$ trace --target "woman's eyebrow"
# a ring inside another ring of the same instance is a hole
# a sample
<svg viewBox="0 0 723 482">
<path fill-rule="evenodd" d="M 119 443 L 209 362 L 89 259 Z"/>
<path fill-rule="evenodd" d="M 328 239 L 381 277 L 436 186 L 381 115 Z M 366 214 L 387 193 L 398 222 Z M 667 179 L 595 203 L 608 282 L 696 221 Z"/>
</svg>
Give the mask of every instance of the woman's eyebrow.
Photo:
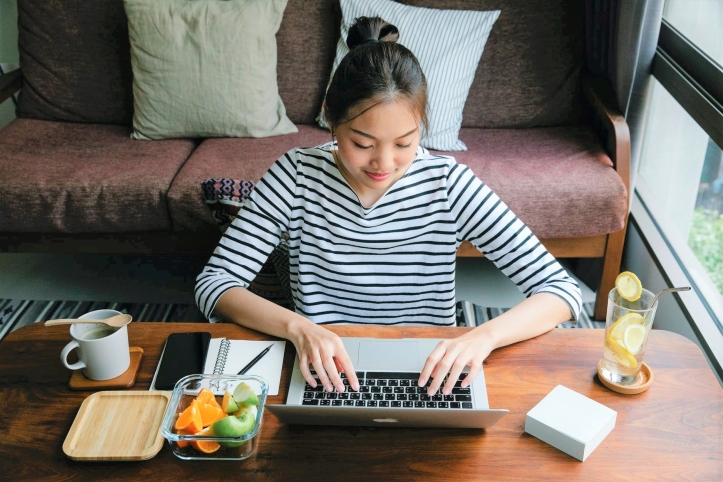
<svg viewBox="0 0 723 482">
<path fill-rule="evenodd" d="M 362 131 L 352 128 L 349 129 L 362 136 L 372 139 L 376 140 L 377 139 L 373 136 Z M 398 137 L 397 139 L 400 139 L 408 136 L 417 131 L 417 128 L 414 128 L 414 129 L 403 135 Z"/>
</svg>

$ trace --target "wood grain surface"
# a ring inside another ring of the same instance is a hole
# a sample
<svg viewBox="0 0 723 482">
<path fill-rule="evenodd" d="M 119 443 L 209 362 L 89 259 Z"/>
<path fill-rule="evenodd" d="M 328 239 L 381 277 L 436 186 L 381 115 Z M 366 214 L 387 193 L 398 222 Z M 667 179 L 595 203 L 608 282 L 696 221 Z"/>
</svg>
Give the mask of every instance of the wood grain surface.
<svg viewBox="0 0 723 482">
<path fill-rule="evenodd" d="M 154 391 L 127 390 L 97 392 L 88 396 L 83 402 L 63 444 L 63 452 L 70 458 L 74 460 L 96 461 L 101 460 L 146 460 L 156 455 L 163 445 L 164 439 L 157 429 L 161 425 L 166 409 L 171 397 L 171 392 L 163 391 Z"/>
<path fill-rule="evenodd" d="M 134 385 L 139 371 L 144 350 L 140 347 L 129 347 L 130 359 L 129 368 L 122 374 L 112 379 L 106 380 L 93 380 L 86 377 L 81 370 L 74 370 L 70 378 L 69 385 L 70 390 L 81 390 L 90 391 L 107 390 L 119 388 L 129 388 Z"/>
<path fill-rule="evenodd" d="M 69 371 L 59 362 L 60 351 L 70 338 L 67 327 L 46 327 L 35 324 L 12 332 L 0 345 L 0 478 L 11 480 L 77 480 L 98 479 L 121 480 L 357 480 L 413 479 L 418 480 L 723 480 L 723 392 L 697 345 L 671 332 L 652 330 L 645 360 L 655 373 L 655 381 L 646 393 L 630 396 L 610 392 L 596 378 L 596 366 L 602 353 L 603 330 L 561 329 L 493 352 L 484 365 L 491 408 L 509 408 L 510 414 L 489 430 L 283 426 L 269 411 L 265 414 L 257 453 L 243 462 L 181 461 L 166 446 L 152 459 L 141 462 L 77 462 L 64 457 L 62 444 L 87 393 L 68 390 Z M 616 427 L 584 463 L 524 433 L 525 414 L 559 383 L 617 411 Z M 263 334 L 229 324 L 130 323 L 129 342 L 145 350 L 135 390 L 148 389 L 165 338 L 172 332 L 209 331 L 214 335 L 238 339 L 272 339 Z M 329 328 L 342 336 L 444 338 L 458 336 L 469 328 L 343 327 Z M 269 398 L 269 403 L 284 403 L 294 354 L 293 344 L 287 344 L 280 394 Z"/>
</svg>

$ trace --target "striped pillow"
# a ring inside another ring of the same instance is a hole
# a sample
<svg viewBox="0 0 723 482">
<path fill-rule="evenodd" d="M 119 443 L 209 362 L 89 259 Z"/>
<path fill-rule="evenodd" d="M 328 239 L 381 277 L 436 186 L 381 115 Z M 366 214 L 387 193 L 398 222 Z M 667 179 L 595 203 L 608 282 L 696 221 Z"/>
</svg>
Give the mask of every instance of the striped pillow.
<svg viewBox="0 0 723 482">
<path fill-rule="evenodd" d="M 428 86 L 428 109 L 429 129 L 420 144 L 426 148 L 445 151 L 463 151 L 468 148 L 458 137 L 465 102 L 488 37 L 501 11 L 444 10 L 407 6 L 388 0 L 340 0 L 342 12 L 341 37 L 338 43 L 330 79 L 342 59 L 349 51 L 345 42 L 349 29 L 356 19 L 361 16 L 373 17 L 378 16 L 397 27 L 400 33 L 399 43 L 408 48 L 417 58 L 426 77 Z M 321 112 L 316 119 L 322 127 L 329 128 Z"/>
</svg>

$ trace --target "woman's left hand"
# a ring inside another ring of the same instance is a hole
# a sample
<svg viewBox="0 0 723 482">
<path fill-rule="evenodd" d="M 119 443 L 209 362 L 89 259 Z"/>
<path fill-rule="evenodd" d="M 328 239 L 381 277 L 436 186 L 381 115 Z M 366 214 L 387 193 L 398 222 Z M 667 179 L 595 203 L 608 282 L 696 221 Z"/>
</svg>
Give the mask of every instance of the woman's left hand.
<svg viewBox="0 0 723 482">
<path fill-rule="evenodd" d="M 470 366 L 469 372 L 460 385 L 465 388 L 471 384 L 478 374 L 485 359 L 494 347 L 490 336 L 481 330 L 477 329 L 456 338 L 441 341 L 428 357 L 419 379 L 419 386 L 424 386 L 431 375 L 433 379 L 428 389 L 428 395 L 434 395 L 444 380 L 445 375 L 450 374 L 443 388 L 443 394 L 449 395 L 454 387 L 456 382 L 466 365 Z"/>
</svg>

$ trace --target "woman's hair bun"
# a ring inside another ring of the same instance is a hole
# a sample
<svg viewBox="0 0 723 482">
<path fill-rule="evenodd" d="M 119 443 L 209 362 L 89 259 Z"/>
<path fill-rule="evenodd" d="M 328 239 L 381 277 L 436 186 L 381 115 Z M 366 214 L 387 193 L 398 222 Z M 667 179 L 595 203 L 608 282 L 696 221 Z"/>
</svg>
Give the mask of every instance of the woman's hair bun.
<svg viewBox="0 0 723 482">
<path fill-rule="evenodd" d="M 352 50 L 357 47 L 366 43 L 383 42 L 396 42 L 399 38 L 399 31 L 394 25 L 390 24 L 379 17 L 360 17 L 356 19 L 354 24 L 350 27 L 346 42 L 349 49 Z"/>
</svg>

